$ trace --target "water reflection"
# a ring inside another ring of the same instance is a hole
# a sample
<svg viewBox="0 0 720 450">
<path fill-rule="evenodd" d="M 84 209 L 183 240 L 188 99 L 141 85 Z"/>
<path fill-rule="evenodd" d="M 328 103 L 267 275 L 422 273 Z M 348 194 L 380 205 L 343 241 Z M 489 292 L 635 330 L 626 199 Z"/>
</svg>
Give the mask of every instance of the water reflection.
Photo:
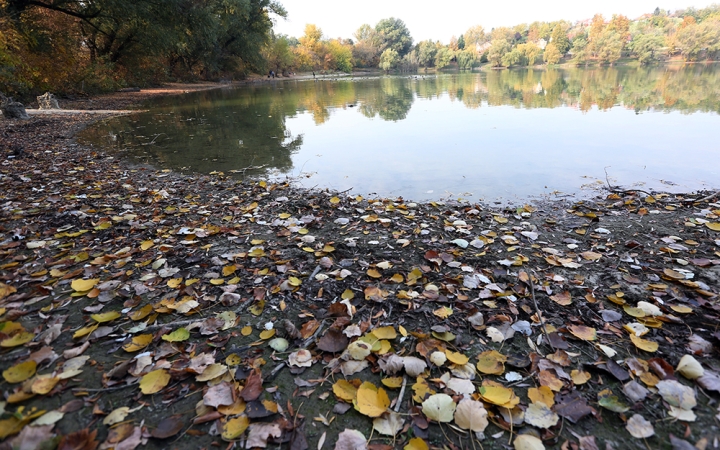
<svg viewBox="0 0 720 450">
<path fill-rule="evenodd" d="M 488 107 L 511 107 L 525 110 L 567 107 L 586 113 L 593 110 L 629 109 L 638 114 L 649 111 L 678 112 L 685 113 L 720 113 L 720 70 L 714 65 L 689 65 L 689 66 L 582 68 L 538 70 L 509 70 L 441 75 L 420 74 L 408 76 L 321 80 L 291 80 L 236 89 L 223 89 L 165 98 L 150 105 L 149 112 L 107 121 L 86 131 L 82 138 L 99 145 L 108 146 L 166 167 L 185 168 L 198 172 L 222 171 L 256 175 L 269 172 L 291 173 L 304 167 L 305 162 L 296 160 L 301 149 L 319 154 L 341 150 L 346 135 L 360 127 L 367 130 L 353 139 L 379 133 L 378 143 L 385 139 L 412 148 L 420 147 L 430 138 L 421 136 L 433 122 L 423 122 L 421 112 L 429 111 L 451 115 L 459 122 L 466 120 L 462 112 L 451 105 L 461 103 L 468 110 L 491 111 Z M 317 137 L 306 150 L 306 133 L 321 134 L 326 129 L 326 138 Z M 381 127 L 369 119 L 397 123 L 395 127 Z M 449 133 L 450 125 L 433 130 L 434 135 Z M 476 137 L 469 137 L 458 145 L 473 145 Z M 315 170 L 322 176 L 323 168 L 321 163 Z M 415 122 L 408 120 L 411 114 L 416 116 Z M 400 128 L 405 121 L 413 122 Z M 379 144 L 368 141 L 366 146 Z"/>
</svg>

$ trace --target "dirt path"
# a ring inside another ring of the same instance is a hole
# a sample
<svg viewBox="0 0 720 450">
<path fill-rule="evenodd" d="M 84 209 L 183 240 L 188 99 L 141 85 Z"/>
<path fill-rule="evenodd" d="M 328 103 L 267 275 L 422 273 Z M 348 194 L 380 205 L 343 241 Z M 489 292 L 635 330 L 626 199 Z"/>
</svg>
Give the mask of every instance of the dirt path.
<svg viewBox="0 0 720 450">
<path fill-rule="evenodd" d="M 720 197 L 708 192 L 683 195 L 611 194 L 580 203 L 538 203 L 503 209 L 468 203 L 436 202 L 425 204 L 300 189 L 261 181 L 241 182 L 220 176 L 188 176 L 158 168 L 141 168 L 73 142 L 76 131 L 98 119 L 95 113 L 66 115 L 36 115 L 26 121 L 0 121 L 0 367 L 4 400 L 0 402 L 0 445 L 33 448 L 41 441 L 59 442 L 59 448 L 208 448 L 345 448 L 393 448 L 639 448 L 715 448 L 719 435 L 716 421 L 720 365 L 716 352 L 720 282 Z M 60 106 L 94 111 L 128 109 L 153 96 L 189 90 L 180 86 L 164 91 L 115 94 Z"/>
</svg>

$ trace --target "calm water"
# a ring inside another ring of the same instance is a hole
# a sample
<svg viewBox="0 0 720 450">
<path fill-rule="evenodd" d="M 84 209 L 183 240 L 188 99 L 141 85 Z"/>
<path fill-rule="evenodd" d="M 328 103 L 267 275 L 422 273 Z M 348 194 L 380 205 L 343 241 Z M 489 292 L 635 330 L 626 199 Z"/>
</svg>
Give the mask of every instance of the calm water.
<svg viewBox="0 0 720 450">
<path fill-rule="evenodd" d="M 179 170 L 299 178 L 304 185 L 346 190 L 365 195 L 401 196 L 416 200 L 435 199 L 448 196 L 490 200 L 513 200 L 553 193 L 578 194 L 605 181 L 605 169 L 613 184 L 674 191 L 689 191 L 720 186 L 720 66 L 695 65 L 684 67 L 571 69 L 565 70 L 512 70 L 473 73 L 322 80 L 291 80 L 241 88 L 216 90 L 165 98 L 151 104 L 148 112 L 106 121 L 87 131 L 82 138 L 97 145 L 110 146 L 136 159 Z"/>
</svg>

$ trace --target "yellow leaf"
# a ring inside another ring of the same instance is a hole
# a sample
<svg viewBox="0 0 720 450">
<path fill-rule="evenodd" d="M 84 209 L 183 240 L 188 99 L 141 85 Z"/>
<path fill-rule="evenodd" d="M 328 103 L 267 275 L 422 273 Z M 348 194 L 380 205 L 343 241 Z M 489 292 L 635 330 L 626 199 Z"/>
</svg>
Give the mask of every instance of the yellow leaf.
<svg viewBox="0 0 720 450">
<path fill-rule="evenodd" d="M 478 355 L 479 360 L 476 366 L 479 371 L 485 374 L 501 375 L 505 372 L 504 364 L 507 360 L 506 356 L 494 350 L 488 350 Z"/>
<path fill-rule="evenodd" d="M 404 337 L 407 337 L 408 333 L 406 329 L 402 326 L 399 326 L 399 330 L 400 334 Z"/>
<path fill-rule="evenodd" d="M 232 265 L 224 266 L 222 270 L 222 275 L 226 277 L 232 274 L 237 270 L 237 266 L 233 264 Z"/>
<path fill-rule="evenodd" d="M 288 279 L 288 284 L 290 284 L 292 286 L 297 287 L 301 285 L 302 283 L 302 282 L 299 278 L 290 276 Z"/>
<path fill-rule="evenodd" d="M 248 417 L 244 415 L 228 420 L 223 426 L 222 431 L 222 438 L 227 441 L 238 439 L 245 431 L 249 426 L 250 422 Z"/>
<path fill-rule="evenodd" d="M 270 330 L 264 330 L 259 334 L 260 339 L 266 340 L 274 336 L 276 332 L 276 331 L 274 328 Z"/>
<path fill-rule="evenodd" d="M 127 352 L 135 352 L 143 349 L 151 343 L 153 339 L 153 334 L 142 334 L 137 336 L 133 337 L 131 341 L 123 345 L 123 349 Z"/>
<path fill-rule="evenodd" d="M 546 386 L 541 386 L 538 388 L 528 388 L 528 398 L 534 403 L 539 403 L 543 404 L 549 408 L 552 408 L 554 404 L 554 394 L 552 390 Z"/>
<path fill-rule="evenodd" d="M 384 389 L 376 387 L 373 383 L 365 381 L 358 389 L 356 397 L 353 401 L 354 406 L 356 410 L 365 415 L 371 417 L 378 417 L 385 412 L 390 404 L 390 401 Z"/>
<path fill-rule="evenodd" d="M 366 272 L 369 277 L 377 279 L 382 277 L 382 276 L 378 270 L 371 268 L 372 269 L 368 269 L 367 272 Z"/>
<path fill-rule="evenodd" d="M 0 347 L 15 347 L 26 343 L 31 341 L 35 336 L 34 334 L 27 332 L 23 331 L 15 335 L 0 342 Z"/>
<path fill-rule="evenodd" d="M 47 375 L 39 375 L 32 383 L 31 389 L 32 393 L 40 395 L 44 395 L 50 392 L 56 385 L 59 382 L 60 378 Z"/>
<path fill-rule="evenodd" d="M 167 285 L 168 287 L 173 289 L 176 288 L 182 284 L 183 278 L 181 277 L 179 278 L 174 278 L 167 281 Z"/>
<path fill-rule="evenodd" d="M 417 437 L 410 439 L 407 444 L 403 448 L 403 450 L 429 450 L 428 444 L 421 438 Z"/>
<path fill-rule="evenodd" d="M 397 336 L 396 330 L 391 326 L 387 326 L 383 327 L 375 328 L 371 333 L 378 339 L 395 339 Z"/>
<path fill-rule="evenodd" d="M 226 365 L 231 366 L 235 366 L 240 364 L 242 360 L 238 354 L 234 353 L 227 356 L 225 361 Z"/>
<path fill-rule="evenodd" d="M 287 219 L 291 217 L 291 214 L 287 213 L 281 213 L 277 216 L 281 219 Z M 258 244 L 252 244 L 255 245 L 260 245 Z"/>
<path fill-rule="evenodd" d="M 101 323 L 109 322 L 118 318 L 122 315 L 119 311 L 111 311 L 104 313 L 91 315 L 91 318 L 96 321 L 96 322 Z"/>
<path fill-rule="evenodd" d="M 15 287 L 14 287 L 1 282 L 0 283 L 0 300 L 1 300 L 10 295 L 18 291 Z"/>
<path fill-rule="evenodd" d="M 401 283 L 404 281 L 404 277 L 401 274 L 397 273 L 390 278 L 390 279 L 392 282 L 397 283 Z"/>
<path fill-rule="evenodd" d="M 74 339 L 85 336 L 91 333 L 96 330 L 99 326 L 99 323 L 92 324 L 94 325 L 84 327 L 76 331 L 73 335 L 73 339 Z"/>
<path fill-rule="evenodd" d="M 154 394 L 166 387 L 171 378 L 168 372 L 164 369 L 159 369 L 150 372 L 142 377 L 139 384 L 141 392 L 146 395 Z"/>
<path fill-rule="evenodd" d="M 19 383 L 24 381 L 28 379 L 35 374 L 37 363 L 33 360 L 30 360 L 17 364 L 9 368 L 2 373 L 4 379 L 9 383 Z"/>
<path fill-rule="evenodd" d="M 199 280 L 198 278 L 195 278 L 191 279 L 187 279 L 185 283 L 186 286 L 189 286 L 198 282 Z"/>
<path fill-rule="evenodd" d="M 213 285 L 221 285 L 225 283 L 225 280 L 222 278 L 213 278 L 215 279 L 211 279 L 210 282 Z"/>
<path fill-rule="evenodd" d="M 228 367 L 223 364 L 216 363 L 208 366 L 206 368 L 203 372 L 196 377 L 196 381 L 201 382 L 208 381 L 221 376 L 228 372 Z"/>
<path fill-rule="evenodd" d="M 501 224 L 504 224 L 508 222 L 508 219 L 504 217 L 495 215 L 494 217 L 493 215 L 494 220 Z"/>
<path fill-rule="evenodd" d="M 693 312 L 693 309 L 689 307 L 682 305 L 671 305 L 670 308 L 674 311 L 681 314 L 688 314 Z"/>
<path fill-rule="evenodd" d="M 336 197 L 333 197 L 329 200 L 331 204 L 336 205 L 341 202 L 339 198 L 335 196 Z"/>
<path fill-rule="evenodd" d="M 352 300 L 355 296 L 354 292 L 349 289 L 347 289 L 341 294 L 341 298 L 345 300 Z"/>
<path fill-rule="evenodd" d="M 570 375 L 571 375 L 572 380 L 575 385 L 581 385 L 585 383 L 591 379 L 591 374 L 585 371 L 579 370 L 572 370 Z"/>
<path fill-rule="evenodd" d="M 144 251 L 154 246 L 154 244 L 153 240 L 146 240 L 142 242 L 140 248 Z"/>
<path fill-rule="evenodd" d="M 244 336 L 249 336 L 252 332 L 252 327 L 250 326 L 246 326 L 241 329 L 241 334 Z"/>
<path fill-rule="evenodd" d="M 138 310 L 132 312 L 128 314 L 128 316 L 131 320 L 136 321 L 141 320 L 148 316 L 153 310 L 152 304 L 148 304 Z"/>
<path fill-rule="evenodd" d="M 327 253 L 331 253 L 335 251 L 335 247 L 332 246 L 328 244 L 327 244 L 323 247 L 322 252 Z"/>
<path fill-rule="evenodd" d="M 630 339 L 636 347 L 640 349 L 651 353 L 657 351 L 660 345 L 656 342 L 644 339 L 635 335 L 636 334 L 630 334 Z"/>
<path fill-rule="evenodd" d="M 401 377 L 389 377 L 381 379 L 382 384 L 389 388 L 394 389 L 399 388 L 402 386 L 402 382 L 403 378 Z"/>
<path fill-rule="evenodd" d="M 448 360 L 454 364 L 460 365 L 464 365 L 469 362 L 469 358 L 465 355 L 459 352 L 454 352 L 450 350 L 445 350 L 445 354 Z"/>
<path fill-rule="evenodd" d="M 77 279 L 72 281 L 71 286 L 72 289 L 78 292 L 83 292 L 91 290 L 99 281 L 99 279 L 90 279 L 86 280 L 82 279 Z"/>
<path fill-rule="evenodd" d="M 571 334 L 580 339 L 588 341 L 596 340 L 596 330 L 593 328 L 580 325 L 572 325 L 568 327 Z"/>
<path fill-rule="evenodd" d="M 705 226 L 711 230 L 720 232 L 720 223 L 714 222 L 707 222 L 706 221 Z"/>
<path fill-rule="evenodd" d="M 242 398 L 237 398 L 232 405 L 221 405 L 217 407 L 218 412 L 224 415 L 229 416 L 233 416 L 241 414 L 245 411 L 247 406 L 245 402 Z"/>
<path fill-rule="evenodd" d="M 186 340 L 190 337 L 190 333 L 186 328 L 182 327 L 170 333 L 162 336 L 162 340 L 170 342 L 178 342 Z"/>
<path fill-rule="evenodd" d="M 448 317 L 453 314 L 453 312 L 452 308 L 445 306 L 443 306 L 432 312 L 434 313 L 433 314 L 442 319 L 446 319 Z"/>
<path fill-rule="evenodd" d="M 333 386 L 333 393 L 339 398 L 348 402 L 355 400 L 357 394 L 358 388 L 357 386 L 344 379 L 339 379 Z"/>
<path fill-rule="evenodd" d="M 479 392 L 482 399 L 490 403 L 510 409 L 518 405 L 520 400 L 514 393 L 513 390 L 494 383 L 485 383 L 480 388 Z"/>
</svg>

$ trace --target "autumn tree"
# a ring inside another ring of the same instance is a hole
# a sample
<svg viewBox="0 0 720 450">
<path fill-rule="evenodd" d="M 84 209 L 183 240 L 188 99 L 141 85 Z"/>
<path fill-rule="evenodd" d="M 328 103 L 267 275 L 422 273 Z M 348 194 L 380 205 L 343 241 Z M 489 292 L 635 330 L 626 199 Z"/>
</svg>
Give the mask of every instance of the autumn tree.
<svg viewBox="0 0 720 450">
<path fill-rule="evenodd" d="M 479 45 L 483 44 L 487 41 L 483 27 L 479 25 L 477 25 L 468 29 L 463 35 L 465 43 L 465 47 L 469 48 L 472 47 L 474 48 Z"/>
<path fill-rule="evenodd" d="M 534 43 L 528 42 L 529 43 L 520 44 L 516 47 L 518 51 L 522 54 L 524 61 L 524 65 L 534 65 L 540 55 L 543 51 L 538 45 Z"/>
<path fill-rule="evenodd" d="M 450 48 L 446 47 L 441 47 L 436 51 L 435 62 L 435 66 L 437 69 L 441 69 L 449 65 L 455 55 L 455 54 Z"/>
<path fill-rule="evenodd" d="M 567 29 L 563 24 L 559 24 L 555 26 L 551 35 L 551 40 L 550 42 L 554 44 L 556 48 L 561 54 L 565 54 L 570 48 L 570 42 L 567 35 Z"/>
<path fill-rule="evenodd" d="M 562 55 L 555 45 L 555 44 L 551 42 L 545 47 L 543 57 L 544 61 L 549 65 L 557 64 L 561 60 Z"/>
<path fill-rule="evenodd" d="M 488 51 L 488 62 L 494 67 L 498 67 L 502 65 L 503 58 L 506 53 L 510 52 L 511 46 L 509 42 L 505 39 L 495 39 L 491 42 L 491 46 Z"/>
<path fill-rule="evenodd" d="M 656 31 L 647 31 L 645 32 L 636 34 L 628 46 L 629 50 L 636 56 L 641 64 L 648 64 L 658 60 L 658 54 L 665 44 L 665 39 L 663 35 Z"/>
<path fill-rule="evenodd" d="M 597 58 L 601 62 L 611 64 L 611 65 L 619 59 L 620 59 L 624 45 L 624 42 L 621 35 L 616 31 L 607 29 L 596 40 L 594 46 Z"/>
<path fill-rule="evenodd" d="M 356 41 L 352 49 L 353 57 L 357 65 L 361 67 L 372 67 L 378 65 L 379 51 L 379 44 L 376 33 L 374 28 L 368 24 L 363 24 L 354 34 Z"/>
</svg>

